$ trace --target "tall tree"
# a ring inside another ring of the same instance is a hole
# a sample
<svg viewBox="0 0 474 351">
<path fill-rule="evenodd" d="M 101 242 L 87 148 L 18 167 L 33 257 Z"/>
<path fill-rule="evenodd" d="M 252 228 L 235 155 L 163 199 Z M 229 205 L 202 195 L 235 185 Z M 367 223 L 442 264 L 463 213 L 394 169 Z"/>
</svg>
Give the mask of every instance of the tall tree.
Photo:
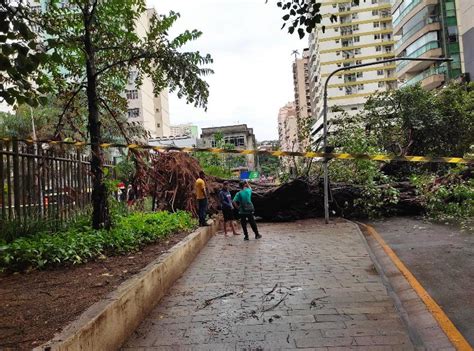
<svg viewBox="0 0 474 351">
<path fill-rule="evenodd" d="M 170 38 L 168 32 L 180 15 L 173 12 L 166 16 L 152 15 L 147 33 L 141 38 L 136 31 L 137 21 L 146 12 L 145 0 L 70 0 L 66 7 L 59 0 L 51 0 L 46 3 L 47 10 L 42 14 L 40 26 L 48 49 L 48 55 L 54 59 L 53 64 L 45 64 L 49 74 L 54 80 L 57 91 L 67 98 L 57 126 L 61 125 L 61 120 L 75 100 L 84 92 L 87 98 L 88 130 L 91 146 L 91 171 L 93 178 L 92 200 L 93 208 L 92 224 L 94 228 L 110 227 L 110 219 L 107 200 L 107 192 L 104 181 L 102 149 L 99 145 L 103 142 L 102 115 L 116 113 L 117 106 L 127 107 L 122 96 L 130 70 L 137 72 L 136 85 L 140 85 L 144 76 L 150 76 L 154 84 L 154 93 L 159 94 L 166 86 L 197 107 L 206 107 L 208 96 L 208 85 L 201 77 L 213 72 L 203 66 L 213 62 L 209 55 L 202 56 L 199 52 L 187 52 L 181 49 L 187 43 L 200 37 L 202 33 L 196 30 L 186 31 L 175 38 Z"/>
</svg>

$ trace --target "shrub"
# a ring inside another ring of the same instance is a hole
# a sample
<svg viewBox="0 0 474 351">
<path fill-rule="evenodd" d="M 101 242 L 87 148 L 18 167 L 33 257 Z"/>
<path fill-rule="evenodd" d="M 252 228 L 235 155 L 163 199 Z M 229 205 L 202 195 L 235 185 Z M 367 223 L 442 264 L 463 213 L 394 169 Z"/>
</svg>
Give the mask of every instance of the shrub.
<svg viewBox="0 0 474 351">
<path fill-rule="evenodd" d="M 196 225 L 196 221 L 189 213 L 182 211 L 174 213 L 163 212 L 147 213 L 135 213 L 119 218 L 112 230 L 93 230 L 87 222 L 79 221 L 72 224 L 67 230 L 54 233 L 44 232 L 28 237 L 20 238 L 10 243 L 4 244 L 0 249 L 0 270 L 10 270 L 17 271 L 32 268 L 43 268 L 54 265 L 77 264 L 85 262 L 103 255 L 112 255 L 128 253 L 136 250 L 145 245 L 156 241 L 173 233 L 192 230 Z"/>
</svg>

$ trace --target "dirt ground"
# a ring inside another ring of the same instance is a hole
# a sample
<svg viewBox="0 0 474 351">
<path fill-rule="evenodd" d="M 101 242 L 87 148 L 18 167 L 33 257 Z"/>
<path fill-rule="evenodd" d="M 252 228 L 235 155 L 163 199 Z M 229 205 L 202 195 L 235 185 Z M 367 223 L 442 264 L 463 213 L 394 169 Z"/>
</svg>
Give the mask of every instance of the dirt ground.
<svg viewBox="0 0 474 351">
<path fill-rule="evenodd" d="M 369 223 L 374 226 L 378 232 L 441 307 L 470 344 L 474 346 L 474 235 L 463 233 L 456 227 L 447 225 L 430 223 L 418 218 L 398 217 Z"/>
<path fill-rule="evenodd" d="M 125 256 L 108 257 L 98 261 L 76 266 L 66 267 L 49 270 L 9 275 L 0 275 L 0 350 L 29 350 L 51 339 L 54 335 L 88 308 L 117 287 L 125 280 L 137 273 L 144 267 L 188 235 L 188 233 L 181 233 L 170 236 L 166 240 L 146 247 L 142 251 Z"/>
</svg>

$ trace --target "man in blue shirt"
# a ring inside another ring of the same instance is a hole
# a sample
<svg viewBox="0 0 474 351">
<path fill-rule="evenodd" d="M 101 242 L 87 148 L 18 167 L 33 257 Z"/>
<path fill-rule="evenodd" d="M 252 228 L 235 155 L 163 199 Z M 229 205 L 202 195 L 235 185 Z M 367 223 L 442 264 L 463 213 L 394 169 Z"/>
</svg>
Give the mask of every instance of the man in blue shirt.
<svg viewBox="0 0 474 351">
<path fill-rule="evenodd" d="M 237 233 L 235 229 L 234 222 L 235 218 L 234 217 L 234 204 L 233 206 L 231 195 L 228 188 L 228 182 L 224 181 L 222 190 L 219 193 L 219 199 L 224 219 L 224 234 L 227 235 L 227 222 L 230 222 L 230 226 L 234 235 L 240 235 L 240 233 Z"/>
<path fill-rule="evenodd" d="M 242 227 L 244 234 L 244 240 L 248 241 L 249 240 L 247 228 L 247 222 L 249 223 L 255 235 L 256 240 L 262 237 L 259 233 L 255 220 L 254 215 L 254 207 L 251 198 L 252 190 L 248 182 L 241 182 L 240 185 L 241 190 L 236 194 L 233 200 L 239 211 L 240 218 Z"/>
</svg>

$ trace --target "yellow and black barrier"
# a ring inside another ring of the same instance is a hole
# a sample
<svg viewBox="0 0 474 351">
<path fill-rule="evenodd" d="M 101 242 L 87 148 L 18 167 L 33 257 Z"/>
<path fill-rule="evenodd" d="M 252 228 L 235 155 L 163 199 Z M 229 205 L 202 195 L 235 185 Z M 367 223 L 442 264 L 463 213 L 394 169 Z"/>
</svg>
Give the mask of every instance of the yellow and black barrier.
<svg viewBox="0 0 474 351">
<path fill-rule="evenodd" d="M 390 161 L 403 162 L 445 163 L 458 164 L 474 164 L 474 158 L 448 157 L 414 156 L 399 156 L 387 154 L 360 154 L 338 153 L 308 152 L 295 152 L 275 150 L 248 150 L 213 148 L 178 147 L 174 146 L 157 146 L 145 144 L 100 143 L 99 146 L 104 149 L 111 148 L 125 148 L 137 150 L 152 150 L 161 152 L 166 151 L 191 152 L 198 152 L 221 153 L 250 155 L 248 154 L 261 155 L 268 155 L 278 157 L 292 157 L 317 158 L 328 160 L 336 159 L 343 160 L 368 160 L 388 162 Z M 43 140 L 21 139 L 15 139 L 19 141 L 31 144 L 36 143 L 54 145 L 67 145 L 77 147 L 91 146 L 89 142 L 69 140 Z M 10 142 L 14 140 L 13 138 L 0 138 L 0 141 L 6 142 Z"/>
</svg>

